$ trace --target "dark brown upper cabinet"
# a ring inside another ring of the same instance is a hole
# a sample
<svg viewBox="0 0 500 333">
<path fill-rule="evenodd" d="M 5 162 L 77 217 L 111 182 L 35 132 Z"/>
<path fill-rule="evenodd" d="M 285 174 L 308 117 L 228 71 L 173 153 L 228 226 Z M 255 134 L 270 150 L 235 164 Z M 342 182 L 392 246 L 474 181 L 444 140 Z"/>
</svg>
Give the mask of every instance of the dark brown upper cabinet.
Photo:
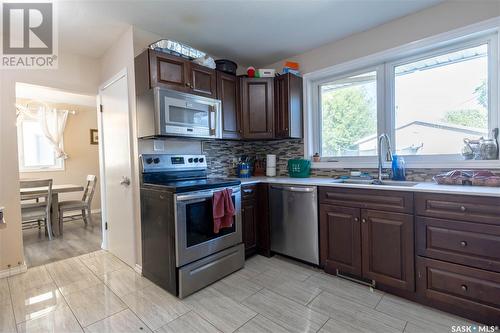
<svg viewBox="0 0 500 333">
<path fill-rule="evenodd" d="M 240 139 L 242 135 L 241 114 L 239 88 L 239 77 L 219 71 L 217 71 L 217 98 L 221 100 L 222 112 L 222 137 L 228 139 Z"/>
<path fill-rule="evenodd" d="M 302 78 L 291 74 L 285 74 L 275 78 L 275 133 L 275 138 L 303 138 L 303 89 Z"/>
<path fill-rule="evenodd" d="M 196 64 L 186 59 L 179 57 L 148 49 L 135 58 L 136 92 L 139 94 L 151 88 L 160 87 L 177 91 L 194 94 L 211 98 L 216 98 L 216 74 L 215 70 Z"/>
<path fill-rule="evenodd" d="M 200 95 L 211 98 L 216 98 L 217 89 L 216 76 L 216 71 L 207 67 L 193 63 L 189 63 L 188 69 L 190 74 L 190 83 L 191 93 Z"/>
<path fill-rule="evenodd" d="M 274 78 L 251 78 L 243 77 L 241 80 L 242 111 L 243 135 L 245 139 L 270 139 L 274 138 Z"/>
</svg>

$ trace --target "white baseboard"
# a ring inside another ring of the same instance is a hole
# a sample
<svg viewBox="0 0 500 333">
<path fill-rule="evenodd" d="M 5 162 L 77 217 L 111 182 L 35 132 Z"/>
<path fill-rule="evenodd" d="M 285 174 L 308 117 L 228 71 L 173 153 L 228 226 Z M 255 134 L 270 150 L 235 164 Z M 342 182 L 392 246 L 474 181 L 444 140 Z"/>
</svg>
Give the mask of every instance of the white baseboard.
<svg viewBox="0 0 500 333">
<path fill-rule="evenodd" d="M 0 278 L 4 278 L 15 275 L 23 273 L 27 271 L 27 267 L 26 263 L 24 263 L 18 266 L 14 267 L 13 267 L 3 270 L 0 271 Z"/>
<path fill-rule="evenodd" d="M 136 264 L 134 268 L 134 269 L 138 274 L 142 275 L 142 266 L 137 264 Z"/>
</svg>

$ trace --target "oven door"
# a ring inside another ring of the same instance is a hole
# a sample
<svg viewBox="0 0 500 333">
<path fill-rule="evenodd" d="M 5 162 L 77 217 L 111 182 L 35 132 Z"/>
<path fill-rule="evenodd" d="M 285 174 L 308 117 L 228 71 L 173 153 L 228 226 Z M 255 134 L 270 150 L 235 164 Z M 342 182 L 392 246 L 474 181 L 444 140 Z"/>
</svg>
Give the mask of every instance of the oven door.
<svg viewBox="0 0 500 333">
<path fill-rule="evenodd" d="M 232 187 L 232 199 L 235 206 L 236 213 L 232 227 L 220 229 L 219 233 L 215 234 L 213 231 L 213 224 L 212 201 L 213 193 L 222 189 L 205 190 L 176 195 L 176 258 L 177 268 L 230 247 L 242 242 L 241 205 L 241 194 L 239 186 Z"/>
<path fill-rule="evenodd" d="M 160 134 L 165 135 L 169 135 L 195 137 L 218 138 L 220 126 L 218 126 L 220 115 L 220 101 L 172 91 L 163 89 L 157 89 L 158 106 L 160 111 Z"/>
</svg>

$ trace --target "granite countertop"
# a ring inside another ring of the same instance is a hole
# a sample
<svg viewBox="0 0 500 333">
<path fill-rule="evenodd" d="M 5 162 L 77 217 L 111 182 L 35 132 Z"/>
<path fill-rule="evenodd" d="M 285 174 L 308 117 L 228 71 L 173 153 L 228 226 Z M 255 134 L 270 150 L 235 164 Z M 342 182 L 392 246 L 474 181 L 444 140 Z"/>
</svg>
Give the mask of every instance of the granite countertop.
<svg viewBox="0 0 500 333">
<path fill-rule="evenodd" d="M 439 185 L 432 182 L 423 182 L 413 186 L 381 185 L 341 183 L 332 178 L 313 177 L 309 178 L 270 177 L 253 177 L 249 178 L 240 178 L 242 185 L 261 183 L 278 184 L 304 185 L 327 186 L 343 188 L 371 189 L 419 192 L 438 193 L 447 194 L 468 195 L 481 196 L 500 197 L 500 187 L 469 186 L 449 185 Z"/>
</svg>

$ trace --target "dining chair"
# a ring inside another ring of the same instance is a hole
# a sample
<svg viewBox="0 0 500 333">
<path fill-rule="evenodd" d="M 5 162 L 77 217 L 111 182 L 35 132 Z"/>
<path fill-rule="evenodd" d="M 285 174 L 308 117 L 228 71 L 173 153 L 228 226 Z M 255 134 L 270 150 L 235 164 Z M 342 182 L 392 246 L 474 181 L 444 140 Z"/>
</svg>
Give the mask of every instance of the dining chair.
<svg viewBox="0 0 500 333">
<path fill-rule="evenodd" d="M 44 221 L 45 226 L 49 240 L 52 240 L 53 236 L 52 231 L 51 210 L 52 200 L 52 191 L 53 179 L 42 179 L 38 180 L 24 180 L 20 181 L 20 189 L 29 188 L 43 188 L 38 194 L 21 195 L 21 211 L 22 223 L 24 224 L 37 221 L 37 222 Z"/>
<path fill-rule="evenodd" d="M 91 213 L 91 206 L 94 195 L 97 182 L 97 177 L 94 175 L 87 175 L 87 183 L 83 195 L 82 200 L 59 201 L 59 225 L 61 235 L 63 230 L 63 222 L 64 212 L 75 211 L 80 211 L 85 225 L 88 225 L 89 220 L 92 226 L 93 223 Z"/>
</svg>

